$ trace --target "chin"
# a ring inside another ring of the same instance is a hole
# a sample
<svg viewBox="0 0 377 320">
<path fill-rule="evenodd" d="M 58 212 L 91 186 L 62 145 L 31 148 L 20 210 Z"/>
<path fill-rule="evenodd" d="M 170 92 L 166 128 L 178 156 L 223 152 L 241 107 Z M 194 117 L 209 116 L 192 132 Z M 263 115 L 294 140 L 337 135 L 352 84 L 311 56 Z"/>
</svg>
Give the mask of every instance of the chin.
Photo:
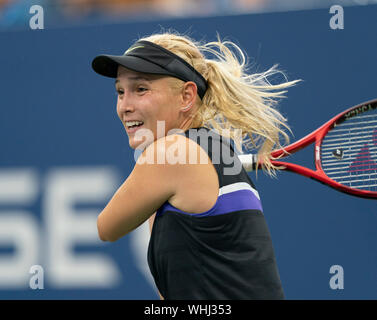
<svg viewBox="0 0 377 320">
<path fill-rule="evenodd" d="M 149 141 L 146 139 L 141 140 L 143 141 L 134 141 L 136 140 L 132 137 L 129 137 L 129 144 L 130 148 L 135 149 L 133 150 L 139 149 L 143 150 L 149 145 L 154 142 L 153 141 Z"/>
<path fill-rule="evenodd" d="M 134 149 L 134 150 L 138 148 L 139 145 L 140 147 L 142 143 L 141 142 L 137 142 L 135 141 L 131 138 L 130 140 L 129 138 L 129 144 L 130 148 Z"/>
</svg>

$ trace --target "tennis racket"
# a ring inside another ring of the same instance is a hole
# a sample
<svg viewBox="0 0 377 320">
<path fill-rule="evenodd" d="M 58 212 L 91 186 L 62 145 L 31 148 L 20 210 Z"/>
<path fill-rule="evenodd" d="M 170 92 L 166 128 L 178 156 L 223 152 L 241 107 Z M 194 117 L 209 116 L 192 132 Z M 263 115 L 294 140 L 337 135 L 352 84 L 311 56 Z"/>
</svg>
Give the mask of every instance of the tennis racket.
<svg viewBox="0 0 377 320">
<path fill-rule="evenodd" d="M 273 160 L 272 164 L 286 170 L 311 178 L 345 193 L 365 198 L 377 199 L 377 99 L 355 106 L 337 115 L 319 128 L 296 142 L 284 148 L 272 152 L 271 154 L 274 159 L 285 157 L 298 151 L 314 143 L 314 154 L 315 170 L 291 163 Z M 248 154 L 238 155 L 247 172 L 263 166 L 257 159 L 257 155 Z"/>
</svg>

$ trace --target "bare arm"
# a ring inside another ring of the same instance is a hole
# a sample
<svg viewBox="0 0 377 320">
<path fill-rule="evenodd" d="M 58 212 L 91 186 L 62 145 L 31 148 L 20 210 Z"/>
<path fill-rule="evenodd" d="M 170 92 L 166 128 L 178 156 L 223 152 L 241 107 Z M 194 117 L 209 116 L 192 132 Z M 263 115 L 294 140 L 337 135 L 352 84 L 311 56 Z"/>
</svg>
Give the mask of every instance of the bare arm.
<svg viewBox="0 0 377 320">
<path fill-rule="evenodd" d="M 175 194 L 177 179 L 179 167 L 178 165 L 142 163 L 139 159 L 132 172 L 126 180 L 119 188 L 98 217 L 97 222 L 98 231 L 100 239 L 104 241 L 115 241 L 135 229 L 145 221 L 167 200 Z M 160 152 L 165 152 L 165 148 L 161 148 L 154 146 L 157 142 L 149 146 L 144 150 L 143 155 L 148 152 L 147 148 L 151 148 L 157 160 Z"/>
<path fill-rule="evenodd" d="M 151 232 L 152 234 L 152 230 L 153 226 L 156 213 L 156 211 L 149 219 L 150 234 Z"/>
</svg>

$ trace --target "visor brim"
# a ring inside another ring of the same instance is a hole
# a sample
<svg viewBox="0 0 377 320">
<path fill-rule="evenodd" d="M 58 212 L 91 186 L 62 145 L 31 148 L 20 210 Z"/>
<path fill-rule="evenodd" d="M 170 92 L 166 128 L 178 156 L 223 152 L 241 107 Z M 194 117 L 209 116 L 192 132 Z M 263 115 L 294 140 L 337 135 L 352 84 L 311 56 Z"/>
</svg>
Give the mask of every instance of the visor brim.
<svg viewBox="0 0 377 320">
<path fill-rule="evenodd" d="M 118 69 L 119 65 L 120 65 L 133 71 L 150 74 L 157 74 L 173 76 L 175 75 L 165 69 L 159 66 L 144 59 L 134 56 L 99 55 L 93 59 L 92 63 L 92 67 L 95 72 L 101 75 L 113 78 L 117 78 Z"/>
</svg>

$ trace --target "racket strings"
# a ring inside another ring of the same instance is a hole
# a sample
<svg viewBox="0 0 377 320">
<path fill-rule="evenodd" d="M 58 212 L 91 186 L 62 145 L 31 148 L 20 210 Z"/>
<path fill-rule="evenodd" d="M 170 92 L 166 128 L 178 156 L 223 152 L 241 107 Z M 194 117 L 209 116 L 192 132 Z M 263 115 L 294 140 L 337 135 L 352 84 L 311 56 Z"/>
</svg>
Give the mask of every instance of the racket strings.
<svg viewBox="0 0 377 320">
<path fill-rule="evenodd" d="M 332 128 L 324 138 L 321 145 L 321 165 L 323 170 L 329 178 L 339 183 L 352 188 L 373 191 L 377 191 L 377 109 L 375 107 L 366 112 L 346 120 Z"/>
</svg>

